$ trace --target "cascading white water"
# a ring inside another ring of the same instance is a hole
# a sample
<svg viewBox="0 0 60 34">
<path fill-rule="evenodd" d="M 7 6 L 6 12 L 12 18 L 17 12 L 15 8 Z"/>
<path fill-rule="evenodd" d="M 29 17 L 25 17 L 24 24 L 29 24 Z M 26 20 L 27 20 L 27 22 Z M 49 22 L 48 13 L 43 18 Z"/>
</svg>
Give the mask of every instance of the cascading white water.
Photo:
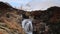
<svg viewBox="0 0 60 34">
<path fill-rule="evenodd" d="M 32 33 L 33 31 L 32 20 L 30 19 L 24 19 L 22 22 L 22 27 L 24 30 L 26 34 L 34 34 Z"/>
</svg>

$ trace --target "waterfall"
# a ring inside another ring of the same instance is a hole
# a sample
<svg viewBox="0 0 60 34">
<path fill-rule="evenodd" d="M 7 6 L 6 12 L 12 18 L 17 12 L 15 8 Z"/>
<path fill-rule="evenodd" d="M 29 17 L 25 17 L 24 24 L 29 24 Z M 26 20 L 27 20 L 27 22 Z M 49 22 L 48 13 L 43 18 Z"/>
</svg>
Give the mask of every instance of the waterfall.
<svg viewBox="0 0 60 34">
<path fill-rule="evenodd" d="M 32 21 L 31 19 L 24 19 L 22 22 L 22 27 L 24 30 L 26 34 L 32 34 L 33 30 Z"/>
</svg>

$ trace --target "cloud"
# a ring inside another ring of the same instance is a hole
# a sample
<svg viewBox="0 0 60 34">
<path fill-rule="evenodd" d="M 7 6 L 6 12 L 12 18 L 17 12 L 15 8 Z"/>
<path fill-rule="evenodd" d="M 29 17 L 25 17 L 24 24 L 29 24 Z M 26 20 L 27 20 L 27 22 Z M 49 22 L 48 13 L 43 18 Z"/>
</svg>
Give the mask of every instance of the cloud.
<svg viewBox="0 0 60 34">
<path fill-rule="evenodd" d="M 20 4 L 18 3 L 22 4 L 25 4 L 31 1 L 32 0 L 0 0 L 1 1 L 11 3 L 12 2 Z"/>
<path fill-rule="evenodd" d="M 45 10 L 49 7 L 54 6 L 60 6 L 60 0 L 0 0 L 0 1 L 7 2 L 14 7 L 18 7 L 17 8 L 22 6 L 23 4 L 23 9 L 26 10 L 41 10 L 39 9 L 44 10 Z"/>
<path fill-rule="evenodd" d="M 19 7 L 19 5 L 22 6 L 20 5 L 25 5 L 26 4 L 30 1 L 32 0 L 0 0 L 1 1 L 6 2 L 15 7 Z"/>
<path fill-rule="evenodd" d="M 44 10 L 45 10 L 49 7 L 54 6 L 60 6 L 60 0 L 35 0 L 31 2 L 30 5 L 33 10 L 41 10 L 39 9 Z"/>
</svg>

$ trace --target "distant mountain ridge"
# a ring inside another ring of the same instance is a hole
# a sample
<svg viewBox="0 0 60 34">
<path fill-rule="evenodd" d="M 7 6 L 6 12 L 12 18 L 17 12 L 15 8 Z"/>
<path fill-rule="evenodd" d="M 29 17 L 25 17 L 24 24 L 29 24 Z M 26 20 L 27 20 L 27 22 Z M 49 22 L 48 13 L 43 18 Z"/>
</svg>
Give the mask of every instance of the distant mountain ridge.
<svg viewBox="0 0 60 34">
<path fill-rule="evenodd" d="M 3 9 L 11 8 L 13 7 L 8 4 L 9 3 L 0 2 L 0 8 Z"/>
</svg>

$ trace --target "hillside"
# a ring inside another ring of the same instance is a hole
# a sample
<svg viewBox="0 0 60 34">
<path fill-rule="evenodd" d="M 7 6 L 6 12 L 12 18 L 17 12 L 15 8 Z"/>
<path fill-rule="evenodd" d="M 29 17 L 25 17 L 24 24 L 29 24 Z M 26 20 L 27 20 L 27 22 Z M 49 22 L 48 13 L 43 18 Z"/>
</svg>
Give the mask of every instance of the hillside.
<svg viewBox="0 0 60 34">
<path fill-rule="evenodd" d="M 10 5 L 2 2 L 0 2 L 0 32 L 1 34 L 25 34 L 25 32 L 23 31 L 23 29 L 22 29 L 21 25 L 18 23 L 18 19 L 20 19 L 20 16 L 18 15 L 18 9 L 16 9 L 10 6 Z M 17 19 L 17 18 L 19 18 Z"/>
</svg>

